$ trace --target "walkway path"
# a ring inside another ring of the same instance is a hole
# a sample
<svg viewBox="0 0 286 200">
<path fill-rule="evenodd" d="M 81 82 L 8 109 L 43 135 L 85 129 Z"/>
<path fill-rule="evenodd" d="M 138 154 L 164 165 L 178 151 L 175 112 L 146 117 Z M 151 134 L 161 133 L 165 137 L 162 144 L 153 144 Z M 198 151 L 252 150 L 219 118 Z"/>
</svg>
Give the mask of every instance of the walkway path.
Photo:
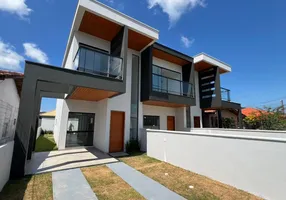
<svg viewBox="0 0 286 200">
<path fill-rule="evenodd" d="M 73 169 L 71 170 L 61 171 L 52 173 L 53 190 L 53 194 L 54 200 L 97 200 L 97 198 L 87 181 L 82 173 L 80 169 Z"/>
<path fill-rule="evenodd" d="M 184 198 L 175 193 L 163 186 L 157 182 L 146 176 L 129 166 L 121 162 L 119 163 L 107 164 L 107 168 L 108 167 L 125 181 L 138 192 L 144 197 L 149 200 L 180 200 L 184 199 Z"/>
</svg>

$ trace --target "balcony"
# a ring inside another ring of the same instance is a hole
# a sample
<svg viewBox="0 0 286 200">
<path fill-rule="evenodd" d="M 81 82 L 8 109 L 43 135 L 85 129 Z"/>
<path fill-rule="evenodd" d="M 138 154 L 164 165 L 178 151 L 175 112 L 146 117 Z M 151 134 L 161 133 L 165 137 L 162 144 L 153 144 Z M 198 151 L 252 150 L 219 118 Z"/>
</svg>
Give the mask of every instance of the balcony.
<svg viewBox="0 0 286 200">
<path fill-rule="evenodd" d="M 221 100 L 224 101 L 230 102 L 231 101 L 230 96 L 230 90 L 225 88 L 222 88 L 221 86 Z"/>
<path fill-rule="evenodd" d="M 102 77 L 107 78 L 115 79 L 123 81 L 123 59 L 119 57 L 112 56 L 107 53 L 103 51 L 90 48 L 86 47 L 80 47 L 74 60 L 74 69 L 75 69 L 79 71 L 88 73 Z"/>
<path fill-rule="evenodd" d="M 119 57 L 113 56 L 104 51 L 93 48 L 80 44 L 80 46 L 73 63 L 73 69 L 93 77 L 92 83 L 98 86 L 95 88 L 80 87 L 74 86 L 73 91 L 66 97 L 69 99 L 91 101 L 99 101 L 107 98 L 111 98 L 115 96 L 126 92 L 126 87 L 124 77 L 124 68 L 123 59 Z"/>
<path fill-rule="evenodd" d="M 182 96 L 192 98 L 194 98 L 194 89 L 193 84 L 170 78 L 160 75 L 152 73 L 152 91 L 157 92 L 159 92 L 174 95 Z"/>
</svg>

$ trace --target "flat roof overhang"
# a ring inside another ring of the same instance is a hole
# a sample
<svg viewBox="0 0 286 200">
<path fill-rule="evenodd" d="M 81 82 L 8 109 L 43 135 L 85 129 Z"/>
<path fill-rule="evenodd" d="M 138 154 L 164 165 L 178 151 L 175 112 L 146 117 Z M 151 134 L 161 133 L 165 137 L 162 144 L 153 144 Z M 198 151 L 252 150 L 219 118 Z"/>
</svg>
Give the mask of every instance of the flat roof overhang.
<svg viewBox="0 0 286 200">
<path fill-rule="evenodd" d="M 189 56 L 175 50 L 163 45 L 158 43 L 154 43 L 153 48 L 153 56 L 160 59 L 165 60 L 172 63 L 182 66 L 193 63 L 193 58 Z"/>
<path fill-rule="evenodd" d="M 227 73 L 227 72 L 231 72 L 231 66 L 215 58 L 204 53 L 202 53 L 194 57 L 194 63 L 196 72 L 197 71 L 202 71 L 213 67 L 216 66 L 219 68 L 220 74 Z"/>
<path fill-rule="evenodd" d="M 64 56 L 63 67 L 65 63 L 67 58 L 67 54 L 69 51 L 74 33 L 77 31 L 81 31 L 108 41 L 111 41 L 124 26 L 128 26 L 128 48 L 141 52 L 142 51 L 157 40 L 159 39 L 159 31 L 149 26 L 126 15 L 116 10 L 109 7 L 104 4 L 94 0 L 79 0 L 71 31 L 69 37 L 67 46 L 66 51 Z"/>
</svg>

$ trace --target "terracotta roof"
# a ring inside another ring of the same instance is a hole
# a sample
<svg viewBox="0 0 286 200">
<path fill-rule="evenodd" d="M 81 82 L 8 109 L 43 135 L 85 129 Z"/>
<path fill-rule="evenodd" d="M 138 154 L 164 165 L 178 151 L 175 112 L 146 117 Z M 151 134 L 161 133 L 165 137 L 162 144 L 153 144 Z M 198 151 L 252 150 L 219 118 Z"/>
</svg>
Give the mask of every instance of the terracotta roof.
<svg viewBox="0 0 286 200">
<path fill-rule="evenodd" d="M 0 70 L 0 80 L 4 80 L 6 78 L 24 78 L 24 74 L 23 73 L 8 71 L 4 70 Z"/>
<path fill-rule="evenodd" d="M 55 117 L 56 115 L 56 110 L 52 110 L 54 111 L 45 112 L 40 114 L 41 117 Z"/>
<path fill-rule="evenodd" d="M 257 116 L 258 116 L 262 113 L 260 112 L 265 112 L 265 111 L 258 109 L 249 107 L 247 108 L 242 109 L 242 114 L 246 116 L 254 116 L 252 115 Z"/>
<path fill-rule="evenodd" d="M 20 98 L 21 96 L 22 87 L 24 75 L 23 73 L 8 71 L 4 70 L 0 70 L 0 80 L 4 80 L 5 79 L 10 78 L 14 79 L 17 89 L 17 91 Z"/>
</svg>

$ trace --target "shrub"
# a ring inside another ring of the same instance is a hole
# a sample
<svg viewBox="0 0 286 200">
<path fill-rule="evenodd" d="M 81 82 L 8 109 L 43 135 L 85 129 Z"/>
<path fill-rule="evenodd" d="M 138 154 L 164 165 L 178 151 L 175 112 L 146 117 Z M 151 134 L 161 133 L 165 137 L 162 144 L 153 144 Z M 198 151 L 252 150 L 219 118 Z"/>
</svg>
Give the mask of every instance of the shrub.
<svg viewBox="0 0 286 200">
<path fill-rule="evenodd" d="M 140 150 L 140 145 L 138 140 L 131 140 L 127 142 L 126 145 L 126 149 L 127 153 L 139 152 Z"/>
</svg>

